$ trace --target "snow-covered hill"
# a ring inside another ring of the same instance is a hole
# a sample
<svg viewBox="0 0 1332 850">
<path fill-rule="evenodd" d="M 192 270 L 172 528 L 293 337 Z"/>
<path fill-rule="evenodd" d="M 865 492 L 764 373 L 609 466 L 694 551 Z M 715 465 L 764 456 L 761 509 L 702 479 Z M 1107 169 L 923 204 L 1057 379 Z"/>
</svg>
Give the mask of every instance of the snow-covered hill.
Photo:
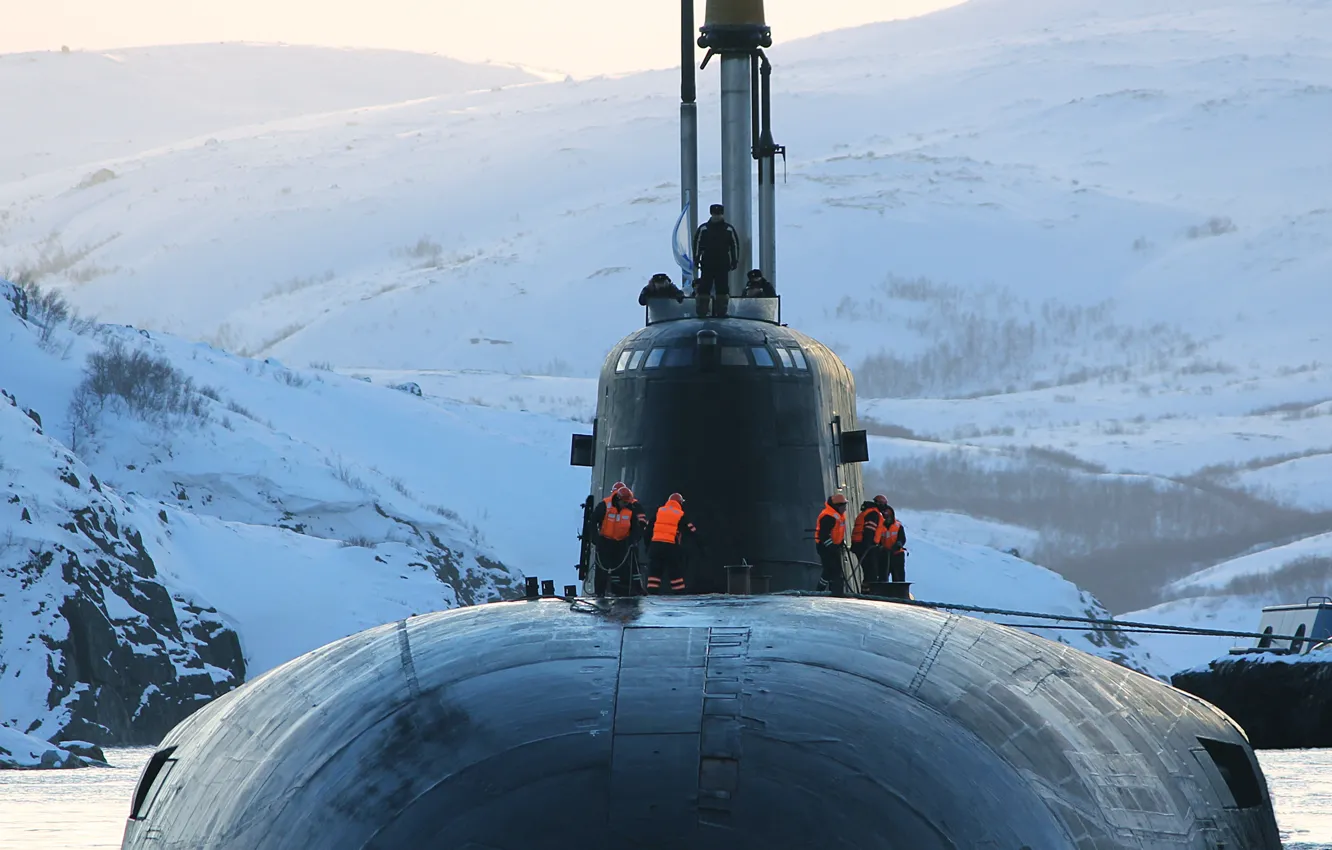
<svg viewBox="0 0 1332 850">
<path fill-rule="evenodd" d="M 148 152 L 167 144 L 299 116 L 532 82 L 536 78 L 515 68 L 464 63 L 443 57 L 381 50 L 349 50 L 287 45 L 207 44 L 124 49 L 105 52 L 0 54 L 0 113 L 9 116 L 41 116 L 15 132 L 13 125 L 0 142 L 0 183 L 76 165 Z"/>
<path fill-rule="evenodd" d="M 1323 142 L 1332 132 L 1332 6 L 1295 0 L 1130 0 L 976 0 L 920 19 L 865 27 L 774 47 L 778 139 L 790 148 L 789 176 L 779 193 L 785 319 L 828 343 L 852 365 L 875 434 L 872 477 L 901 509 L 966 540 L 1013 549 L 1068 576 L 1120 612 L 1165 602 L 1169 583 L 1216 564 L 1332 531 L 1332 494 L 1321 472 L 1332 449 L 1326 282 L 1332 270 L 1332 173 Z M 462 90 L 423 100 L 392 90 L 378 100 L 248 114 L 222 129 L 172 135 L 150 148 L 116 148 L 0 182 L 0 266 L 34 270 L 86 311 L 298 367 L 326 364 L 381 384 L 414 380 L 483 433 L 508 432 L 533 449 L 505 473 L 525 491 L 580 496 L 584 479 L 545 461 L 561 456 L 569 418 L 591 418 L 595 372 L 607 347 L 642 320 L 633 296 L 648 274 L 669 266 L 668 235 L 678 204 L 674 74 Z M 505 495 L 481 482 L 438 497 L 470 520 Z M 1188 616 L 1248 608 L 1254 599 L 1210 586 Z M 553 566 L 542 545 L 492 540 L 507 564 Z M 704 139 L 715 140 L 716 77 L 703 75 Z M 704 144 L 704 196 L 719 193 L 715 144 Z M 477 452 L 457 460 L 484 477 L 499 464 Z M 53 91 L 61 78 L 35 75 L 32 91 Z M 6 136 L 0 144 L 26 156 L 22 137 Z M 346 447 L 374 432 L 338 432 Z M 961 514 L 981 522 L 966 528 L 945 518 Z M 572 530 L 549 520 L 555 538 Z"/>
<path fill-rule="evenodd" d="M 327 373 L 293 372 L 274 362 L 246 361 L 199 345 L 124 327 L 62 322 L 47 300 L 24 299 L 6 283 L 0 318 L 0 483 L 0 722 L 47 740 L 88 740 L 97 744 L 152 743 L 197 706 L 265 670 L 342 636 L 412 614 L 513 595 L 522 576 L 502 563 L 499 551 L 473 523 L 446 507 L 479 471 L 467 460 L 480 450 L 521 456 L 530 451 L 510 428 L 479 435 L 485 425 L 406 393 Z"/>
</svg>

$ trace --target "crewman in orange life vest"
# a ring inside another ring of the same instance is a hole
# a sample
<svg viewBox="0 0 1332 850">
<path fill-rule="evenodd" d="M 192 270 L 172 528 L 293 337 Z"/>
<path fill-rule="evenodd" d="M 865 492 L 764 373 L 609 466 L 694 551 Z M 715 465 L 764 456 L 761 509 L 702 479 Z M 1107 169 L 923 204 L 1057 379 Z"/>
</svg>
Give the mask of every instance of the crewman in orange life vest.
<svg viewBox="0 0 1332 850">
<path fill-rule="evenodd" d="M 855 520 L 851 535 L 851 551 L 860 561 L 865 582 L 873 582 L 884 581 L 887 568 L 888 552 L 881 545 L 886 523 L 882 512 L 887 506 L 886 496 L 878 495 L 871 501 L 867 501 L 862 504 L 862 510 Z"/>
<path fill-rule="evenodd" d="M 629 556 L 634 529 L 632 492 L 621 482 L 617 482 L 611 494 L 593 509 L 593 526 L 597 529 L 596 550 L 599 565 L 594 578 L 594 589 L 598 597 L 604 596 L 609 586 L 613 583 L 617 592 L 627 594 L 631 591 Z"/>
<path fill-rule="evenodd" d="M 846 518 L 847 500 L 844 495 L 837 493 L 830 496 L 817 518 L 815 536 L 816 546 L 823 569 L 819 585 L 819 590 L 831 590 L 834 596 L 845 596 L 845 582 L 843 568 L 843 552 L 846 539 Z"/>
<path fill-rule="evenodd" d="M 884 521 L 882 527 L 880 545 L 887 558 L 892 582 L 905 582 L 906 534 L 903 524 L 896 518 L 894 509 L 890 506 L 884 505 L 883 510 Z"/>
<path fill-rule="evenodd" d="M 647 584 L 649 594 L 661 594 L 663 580 L 669 580 L 672 593 L 679 594 L 686 591 L 686 580 L 684 574 L 684 563 L 680 547 L 681 538 L 684 533 L 694 534 L 698 531 L 686 515 L 684 507 L 685 499 L 680 493 L 672 493 L 665 504 L 657 510 L 652 527 L 651 543 L 649 547 L 650 571 Z"/>
</svg>

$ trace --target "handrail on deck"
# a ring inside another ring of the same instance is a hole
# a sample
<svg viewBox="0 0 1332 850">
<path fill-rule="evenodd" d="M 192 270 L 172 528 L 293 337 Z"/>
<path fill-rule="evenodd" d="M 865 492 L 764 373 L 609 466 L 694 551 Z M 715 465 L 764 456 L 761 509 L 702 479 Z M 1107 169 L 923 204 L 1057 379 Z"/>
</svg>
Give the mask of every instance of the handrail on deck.
<svg viewBox="0 0 1332 850">
<path fill-rule="evenodd" d="M 759 321 L 782 326 L 781 295 L 774 297 L 730 297 L 725 318 Z M 665 322 L 710 317 L 697 315 L 697 297 L 687 295 L 682 302 L 671 298 L 649 298 L 645 310 L 645 324 L 649 326 Z"/>
</svg>

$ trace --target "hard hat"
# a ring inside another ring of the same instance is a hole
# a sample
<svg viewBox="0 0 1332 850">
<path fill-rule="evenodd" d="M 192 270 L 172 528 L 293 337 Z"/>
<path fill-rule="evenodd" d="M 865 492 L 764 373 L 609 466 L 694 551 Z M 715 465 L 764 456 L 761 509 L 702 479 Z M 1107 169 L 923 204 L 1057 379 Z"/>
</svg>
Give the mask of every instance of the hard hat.
<svg viewBox="0 0 1332 850">
<path fill-rule="evenodd" d="M 626 486 L 622 486 L 618 492 L 622 501 L 627 502 L 632 502 L 634 499 L 634 493 Z"/>
<path fill-rule="evenodd" d="M 873 502 L 879 507 L 888 507 L 886 496 L 880 494 L 874 497 Z"/>
<path fill-rule="evenodd" d="M 612 494 L 617 491 L 624 488 L 626 486 L 624 482 L 618 481 L 612 485 L 611 490 Z"/>
<path fill-rule="evenodd" d="M 680 493 L 676 492 L 668 496 L 668 501 L 673 501 L 683 505 L 685 501 L 684 497 Z"/>
<path fill-rule="evenodd" d="M 839 505 L 843 505 L 847 503 L 847 499 L 842 493 L 836 493 L 830 497 L 829 504 L 834 506 Z"/>
</svg>

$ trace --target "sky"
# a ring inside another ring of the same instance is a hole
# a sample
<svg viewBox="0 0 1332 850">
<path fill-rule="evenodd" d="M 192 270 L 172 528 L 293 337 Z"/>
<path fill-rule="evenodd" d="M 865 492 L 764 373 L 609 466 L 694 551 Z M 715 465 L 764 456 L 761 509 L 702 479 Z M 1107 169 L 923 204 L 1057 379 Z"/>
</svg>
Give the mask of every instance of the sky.
<svg viewBox="0 0 1332 850">
<path fill-rule="evenodd" d="M 543 70 L 568 72 L 580 76 L 667 67 L 678 63 L 678 41 L 662 35 L 678 26 L 678 4 L 672 0 L 329 0 L 46 0 L 34 3 L 0 0 L 0 53 L 57 50 L 63 46 L 87 50 L 181 43 L 243 41 L 387 48 L 437 53 L 464 60 L 519 63 Z M 921 14 L 956 2 L 946 0 L 766 0 L 767 16 L 778 42 L 843 27 Z M 703 19 L 704 0 L 697 0 L 699 22 Z"/>
</svg>

